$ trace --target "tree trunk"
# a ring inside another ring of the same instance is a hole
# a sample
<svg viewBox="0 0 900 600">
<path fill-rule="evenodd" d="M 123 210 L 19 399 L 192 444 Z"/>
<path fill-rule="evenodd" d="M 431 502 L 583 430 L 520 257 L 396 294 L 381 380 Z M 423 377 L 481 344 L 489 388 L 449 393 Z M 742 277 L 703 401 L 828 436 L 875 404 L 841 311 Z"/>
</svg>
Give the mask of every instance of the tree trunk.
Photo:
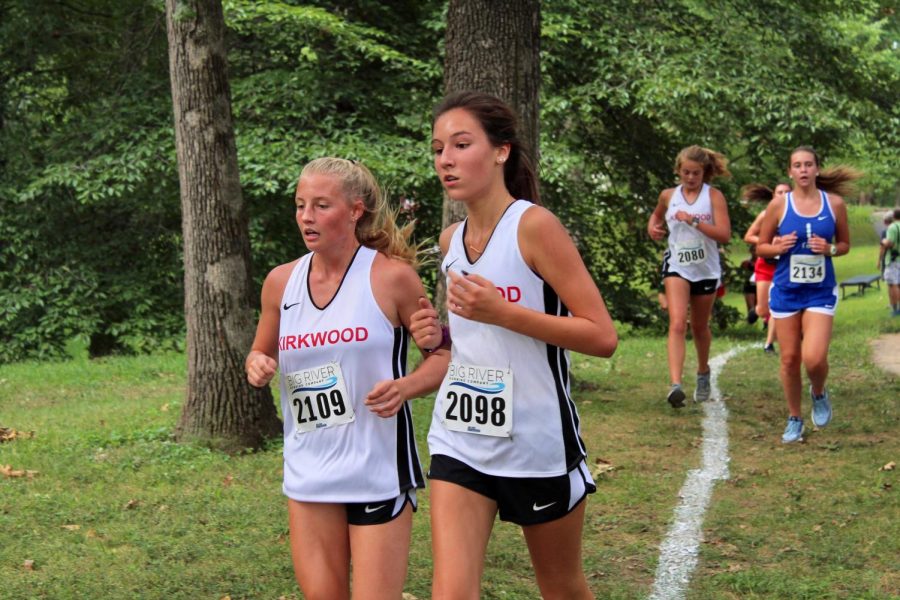
<svg viewBox="0 0 900 600">
<path fill-rule="evenodd" d="M 281 429 L 270 390 L 253 388 L 246 380 L 243 365 L 254 335 L 248 225 L 238 174 L 236 145 L 232 122 L 224 40 L 225 26 L 221 0 L 166 0 L 170 71 L 182 207 L 182 229 L 184 241 L 185 311 L 187 330 L 188 378 L 186 400 L 176 432 L 178 440 L 196 440 L 227 451 L 259 447 L 265 438 L 280 434 Z"/>
<path fill-rule="evenodd" d="M 539 56 L 540 28 L 540 0 L 450 0 L 447 21 L 444 85 L 446 93 L 465 90 L 473 90 L 490 93 L 509 103 L 518 114 L 521 138 L 536 163 L 538 159 L 540 64 Z M 445 195 L 443 203 L 442 228 L 465 218 L 465 207 L 460 203 L 450 202 Z M 446 316 L 444 280 L 439 277 L 436 293 L 436 306 L 442 315 Z"/>
</svg>

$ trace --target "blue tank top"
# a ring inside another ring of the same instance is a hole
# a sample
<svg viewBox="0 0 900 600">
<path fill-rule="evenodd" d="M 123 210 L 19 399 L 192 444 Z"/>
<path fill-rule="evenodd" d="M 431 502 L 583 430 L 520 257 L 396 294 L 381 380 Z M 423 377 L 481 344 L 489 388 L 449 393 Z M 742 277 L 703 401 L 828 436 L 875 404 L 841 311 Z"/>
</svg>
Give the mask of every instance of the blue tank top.
<svg viewBox="0 0 900 600">
<path fill-rule="evenodd" d="M 833 243 L 836 230 L 836 221 L 826 193 L 820 189 L 821 205 L 819 210 L 815 215 L 805 216 L 798 213 L 795 208 L 792 193 L 787 193 L 784 212 L 779 223 L 776 234 L 781 236 L 796 232 L 798 241 L 790 250 L 780 256 L 773 279 L 773 285 L 783 288 L 798 290 L 809 289 L 832 289 L 837 285 L 831 256 L 815 254 L 808 246 L 808 241 L 812 234 L 826 239 L 829 243 Z"/>
</svg>

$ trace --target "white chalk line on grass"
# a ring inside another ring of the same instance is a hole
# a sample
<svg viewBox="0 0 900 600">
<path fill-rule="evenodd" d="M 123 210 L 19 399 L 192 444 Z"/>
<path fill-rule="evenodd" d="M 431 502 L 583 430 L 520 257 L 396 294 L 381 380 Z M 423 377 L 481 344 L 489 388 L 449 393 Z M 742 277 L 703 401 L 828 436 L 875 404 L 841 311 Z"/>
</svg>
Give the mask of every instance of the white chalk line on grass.
<svg viewBox="0 0 900 600">
<path fill-rule="evenodd" d="M 733 357 L 746 350 L 747 346 L 738 346 L 710 360 L 711 376 L 711 399 L 703 404 L 705 416 L 702 423 L 703 435 L 701 468 L 689 471 L 685 482 L 679 494 L 681 500 L 674 513 L 674 520 L 660 547 L 660 556 L 653 588 L 648 600 L 679 600 L 683 598 L 692 573 L 697 564 L 699 548 L 702 538 L 702 524 L 715 482 L 729 478 L 729 469 L 727 417 L 728 412 L 718 387 L 718 377 L 725 364 Z"/>
</svg>

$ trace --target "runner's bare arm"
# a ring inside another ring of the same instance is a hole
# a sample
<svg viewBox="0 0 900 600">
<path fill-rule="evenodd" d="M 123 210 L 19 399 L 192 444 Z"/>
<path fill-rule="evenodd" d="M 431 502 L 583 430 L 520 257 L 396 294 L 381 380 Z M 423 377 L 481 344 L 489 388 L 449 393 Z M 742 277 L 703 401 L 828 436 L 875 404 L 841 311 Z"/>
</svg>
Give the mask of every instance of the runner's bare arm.
<svg viewBox="0 0 900 600">
<path fill-rule="evenodd" d="M 280 320 L 280 304 L 286 285 L 294 266 L 297 261 L 278 266 L 271 271 L 264 282 L 261 295 L 261 312 L 254 341 L 245 361 L 245 368 L 249 383 L 256 387 L 263 387 L 271 381 L 277 371 L 278 363 L 278 340 Z"/>
</svg>

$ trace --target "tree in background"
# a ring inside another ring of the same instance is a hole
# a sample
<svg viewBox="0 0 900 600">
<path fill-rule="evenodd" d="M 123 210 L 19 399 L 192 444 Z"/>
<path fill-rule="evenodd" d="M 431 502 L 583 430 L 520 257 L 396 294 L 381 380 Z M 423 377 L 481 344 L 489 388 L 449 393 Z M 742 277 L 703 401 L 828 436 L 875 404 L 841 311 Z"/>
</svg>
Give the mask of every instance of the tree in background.
<svg viewBox="0 0 900 600">
<path fill-rule="evenodd" d="M 450 0 L 447 17 L 444 68 L 444 93 L 468 90 L 490 93 L 502 99 L 515 109 L 519 117 L 524 141 L 537 162 L 539 143 L 540 39 L 540 0 Z M 465 207 L 444 201 L 443 227 L 465 218 Z"/>
<path fill-rule="evenodd" d="M 687 143 L 703 143 L 730 156 L 735 179 L 723 187 L 731 200 L 744 182 L 773 180 L 784 172 L 785 152 L 798 143 L 814 143 L 829 163 L 850 162 L 868 173 L 860 187 L 884 205 L 899 202 L 896 166 L 900 161 L 900 30 L 894 4 L 871 0 L 809 1 L 775 0 L 641 2 L 556 0 L 541 5 L 541 199 L 558 215 L 573 236 L 616 319 L 639 325 L 651 324 L 659 315 L 648 293 L 657 275 L 660 247 L 650 244 L 642 230 L 659 190 L 672 183 L 671 157 Z M 2 0 L 0 10 L 0 362 L 63 356 L 72 336 L 89 342 L 92 356 L 184 346 L 182 242 L 163 5 L 155 0 Z M 435 240 L 441 228 L 443 198 L 426 151 L 432 107 L 441 97 L 449 8 L 444 0 L 322 0 L 269 2 L 225 0 L 226 36 L 241 187 L 247 207 L 256 285 L 270 268 L 305 252 L 290 219 L 293 189 L 300 166 L 319 155 L 337 155 L 363 160 L 389 188 L 391 200 L 415 202 L 416 241 Z M 508 58 L 520 34 L 514 31 L 495 52 Z M 749 223 L 750 214 L 732 202 L 734 227 Z M 422 278 L 435 282 L 436 272 L 429 269 Z"/>
<path fill-rule="evenodd" d="M 89 5 L 41 0 L 4 0 L 0 9 L 0 291 L 0 362 L 36 358 L 56 358 L 65 355 L 66 345 L 75 335 L 84 338 L 92 356 L 178 347 L 183 326 L 180 257 L 179 211 L 167 73 L 164 20 L 160 11 L 145 1 L 93 0 Z"/>
<path fill-rule="evenodd" d="M 709 2 L 693 0 L 650 4 L 619 0 L 597 3 L 560 0 L 544 11 L 542 34 L 543 91 L 542 114 L 542 196 L 569 228 L 617 320 L 646 325 L 659 318 L 652 292 L 658 280 L 661 246 L 651 244 L 642 227 L 656 202 L 656 192 L 674 183 L 672 158 L 682 146 L 695 143 L 721 150 L 730 158 L 734 181 L 722 183 L 736 230 L 748 224 L 751 217 L 736 201 L 740 185 L 754 181 L 774 181 L 785 173 L 788 151 L 798 144 L 814 144 L 830 163 L 848 161 L 869 173 L 864 183 L 890 195 L 898 176 L 887 172 L 900 158 L 900 113 L 895 99 L 900 93 L 900 51 L 897 34 L 897 18 L 892 9 L 866 0 L 813 3 L 773 0 L 758 2 Z M 744 253 L 743 243 L 734 250 Z"/>
<path fill-rule="evenodd" d="M 184 278 L 188 366 L 187 397 L 176 432 L 180 440 L 198 439 L 230 451 L 259 447 L 266 438 L 277 436 L 281 429 L 270 389 L 250 387 L 244 375 L 243 362 L 252 342 L 254 329 L 251 297 L 250 254 L 247 221 L 238 172 L 238 162 L 232 120 L 225 45 L 225 24 L 220 0 L 166 0 L 166 14 L 179 177 L 181 183 Z"/>
</svg>

